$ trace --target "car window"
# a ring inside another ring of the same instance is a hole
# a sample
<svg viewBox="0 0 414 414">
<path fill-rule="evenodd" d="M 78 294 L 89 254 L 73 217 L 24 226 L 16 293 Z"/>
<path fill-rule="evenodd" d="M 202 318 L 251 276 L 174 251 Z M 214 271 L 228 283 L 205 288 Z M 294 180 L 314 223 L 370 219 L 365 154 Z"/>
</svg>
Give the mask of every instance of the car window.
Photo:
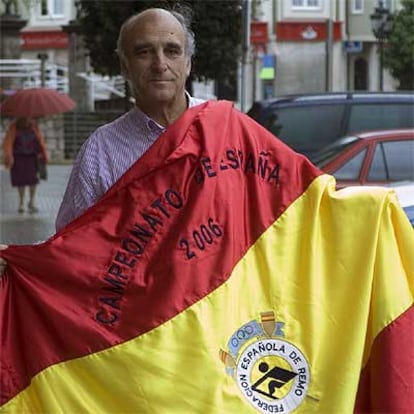
<svg viewBox="0 0 414 414">
<path fill-rule="evenodd" d="M 414 126 L 414 108 L 412 104 L 404 104 L 400 103 L 384 104 L 374 103 L 376 104 L 355 104 L 351 106 L 350 115 L 347 133 L 354 133 L 359 131 L 379 129 L 388 129 Z"/>
<path fill-rule="evenodd" d="M 367 150 L 366 148 L 360 151 L 344 164 L 334 172 L 334 176 L 339 180 L 359 180 L 360 174 L 364 160 L 366 155 Z"/>
<path fill-rule="evenodd" d="M 373 160 L 372 160 L 368 176 L 368 181 L 382 181 L 386 180 L 393 181 L 397 181 L 414 180 L 414 140 L 403 140 L 401 141 L 389 141 L 376 144 Z"/>
<path fill-rule="evenodd" d="M 317 152 L 313 155 L 309 157 L 310 161 L 320 168 L 322 169 L 333 160 L 340 154 L 344 152 L 349 147 L 355 145 L 356 142 L 360 140 L 359 138 L 351 136 L 341 138 L 333 143 L 328 145 L 321 150 Z"/>
<path fill-rule="evenodd" d="M 327 144 L 331 142 L 340 135 L 341 123 L 344 110 L 344 105 L 314 105 L 310 106 L 306 105 L 297 107 L 269 108 L 263 120 L 263 125 L 274 134 L 296 150 L 302 152 L 314 151 L 323 147 Z"/>
</svg>

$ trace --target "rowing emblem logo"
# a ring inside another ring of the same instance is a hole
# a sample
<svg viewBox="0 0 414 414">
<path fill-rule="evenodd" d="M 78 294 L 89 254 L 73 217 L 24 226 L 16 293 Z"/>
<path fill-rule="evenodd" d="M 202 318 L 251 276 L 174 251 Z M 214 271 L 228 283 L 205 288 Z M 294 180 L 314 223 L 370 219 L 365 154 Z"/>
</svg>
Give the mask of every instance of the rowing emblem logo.
<svg viewBox="0 0 414 414">
<path fill-rule="evenodd" d="M 274 311 L 261 313 L 260 322 L 253 320 L 245 324 L 235 331 L 227 343 L 228 351 L 220 350 L 220 357 L 226 367 L 226 372 L 233 377 L 245 399 L 261 413 L 289 413 L 296 409 L 303 401 L 306 396 L 310 380 L 310 372 L 308 363 L 302 352 L 293 344 L 283 339 L 284 335 L 284 323 L 275 320 Z"/>
</svg>

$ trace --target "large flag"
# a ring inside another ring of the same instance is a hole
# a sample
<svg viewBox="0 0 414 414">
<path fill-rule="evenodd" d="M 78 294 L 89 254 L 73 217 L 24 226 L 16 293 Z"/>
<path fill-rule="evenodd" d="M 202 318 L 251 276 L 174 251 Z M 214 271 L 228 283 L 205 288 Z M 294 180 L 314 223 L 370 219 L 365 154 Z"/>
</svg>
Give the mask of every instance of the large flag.
<svg viewBox="0 0 414 414">
<path fill-rule="evenodd" d="M 1 413 L 105 413 L 176 414 L 291 413 L 412 412 L 414 405 L 413 269 L 414 233 L 392 190 L 379 188 L 350 188 L 336 192 L 333 177 L 325 175 L 227 102 L 210 102 L 192 108 L 167 130 L 138 162 L 92 207 L 42 245 L 11 246 L 0 254 L 9 262 L 1 281 Z"/>
</svg>

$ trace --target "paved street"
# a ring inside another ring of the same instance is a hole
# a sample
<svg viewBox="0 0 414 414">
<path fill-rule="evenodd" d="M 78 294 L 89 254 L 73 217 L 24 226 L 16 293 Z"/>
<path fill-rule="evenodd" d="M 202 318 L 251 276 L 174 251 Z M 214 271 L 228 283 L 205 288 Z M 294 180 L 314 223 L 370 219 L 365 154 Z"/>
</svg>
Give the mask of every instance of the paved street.
<svg viewBox="0 0 414 414">
<path fill-rule="evenodd" d="M 45 240 L 54 234 L 54 225 L 55 219 L 72 166 L 70 165 L 48 165 L 48 181 L 41 181 L 37 188 L 37 199 L 36 204 L 39 209 L 38 213 L 31 214 L 27 212 L 21 213 L 17 213 L 18 203 L 18 196 L 17 189 L 11 187 L 9 172 L 5 169 L 3 165 L 0 165 L 0 243 L 7 244 L 30 244 L 34 242 Z M 28 198 L 28 190 L 27 188 L 26 201 L 26 205 Z"/>
</svg>

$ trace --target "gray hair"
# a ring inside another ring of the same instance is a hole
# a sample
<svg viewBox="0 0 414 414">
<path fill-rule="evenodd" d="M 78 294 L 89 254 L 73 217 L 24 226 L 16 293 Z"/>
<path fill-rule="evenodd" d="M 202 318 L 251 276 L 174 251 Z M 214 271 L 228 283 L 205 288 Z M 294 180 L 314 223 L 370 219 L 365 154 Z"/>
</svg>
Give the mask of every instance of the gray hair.
<svg viewBox="0 0 414 414">
<path fill-rule="evenodd" d="M 176 18 L 181 25 L 184 31 L 186 39 L 185 52 L 187 56 L 191 58 L 195 52 L 195 37 L 194 33 L 191 29 L 191 15 L 189 9 L 186 8 L 181 12 L 174 10 L 161 9 L 168 12 Z M 119 36 L 117 42 L 117 53 L 121 58 L 125 58 L 125 51 L 126 33 L 135 20 L 144 12 L 151 9 L 147 9 L 143 11 L 128 18 L 122 25 L 120 29 Z"/>
</svg>

